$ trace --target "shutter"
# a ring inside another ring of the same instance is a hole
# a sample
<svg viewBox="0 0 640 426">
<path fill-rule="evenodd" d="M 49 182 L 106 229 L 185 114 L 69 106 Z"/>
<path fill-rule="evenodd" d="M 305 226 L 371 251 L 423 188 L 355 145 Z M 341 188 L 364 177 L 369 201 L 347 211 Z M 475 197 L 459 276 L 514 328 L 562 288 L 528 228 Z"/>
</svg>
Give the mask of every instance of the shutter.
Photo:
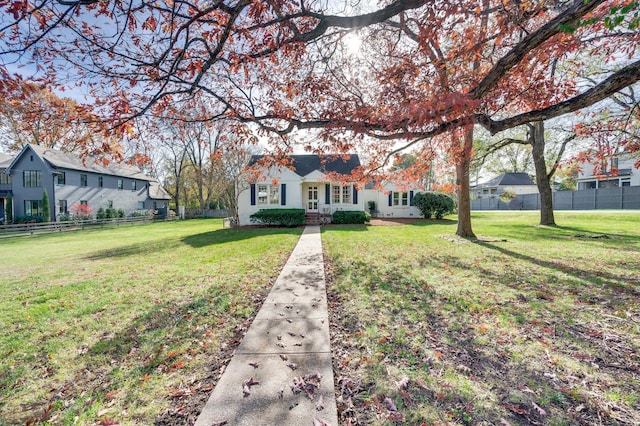
<svg viewBox="0 0 640 426">
<path fill-rule="evenodd" d="M 393 192 L 390 192 L 388 195 L 388 206 L 392 207 L 392 202 Z"/>
<path fill-rule="evenodd" d="M 284 206 L 286 205 L 286 184 L 281 184 L 281 205 Z"/>
<path fill-rule="evenodd" d="M 353 204 L 358 204 L 358 191 L 355 185 L 353 185 Z"/>
<path fill-rule="evenodd" d="M 256 186 L 255 184 L 251 184 L 250 187 L 250 204 L 252 205 L 256 205 Z"/>
<path fill-rule="evenodd" d="M 412 206 L 413 206 L 413 203 L 414 191 L 410 191 L 409 194 L 409 205 Z"/>
<path fill-rule="evenodd" d="M 325 204 L 328 205 L 332 203 L 330 203 L 331 199 L 331 185 L 329 184 L 325 184 Z"/>
</svg>

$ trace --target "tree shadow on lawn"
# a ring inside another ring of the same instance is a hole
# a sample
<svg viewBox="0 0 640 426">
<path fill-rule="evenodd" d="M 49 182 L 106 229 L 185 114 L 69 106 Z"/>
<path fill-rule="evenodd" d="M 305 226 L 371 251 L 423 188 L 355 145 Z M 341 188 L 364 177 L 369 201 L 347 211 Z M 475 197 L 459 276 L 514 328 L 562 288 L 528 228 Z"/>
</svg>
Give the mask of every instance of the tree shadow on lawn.
<svg viewBox="0 0 640 426">
<path fill-rule="evenodd" d="M 562 272 L 575 278 L 576 280 L 575 287 L 578 288 L 584 285 L 585 281 L 593 283 L 594 287 L 605 285 L 619 292 L 623 292 L 636 297 L 640 297 L 640 290 L 626 285 L 624 283 L 635 284 L 640 284 L 640 269 L 634 274 L 630 272 L 629 276 L 624 276 L 612 274 L 603 269 L 596 272 L 578 268 L 562 261 L 553 262 L 540 259 L 530 255 L 514 251 L 499 245 L 488 242 L 477 241 L 477 244 L 511 257 L 548 269 Z"/>
<path fill-rule="evenodd" d="M 269 227 L 256 227 L 252 228 L 221 229 L 188 236 L 180 240 L 194 248 L 198 248 L 213 245 L 246 240 L 267 235 L 279 235 L 277 234 L 289 235 L 302 234 L 303 227 L 291 228 Z"/>
<path fill-rule="evenodd" d="M 493 232 L 503 238 L 537 242 L 548 240 L 560 241 L 559 240 L 588 242 L 586 241 L 595 241 L 609 245 L 614 245 L 618 248 L 625 250 L 630 249 L 627 247 L 621 247 L 621 240 L 626 244 L 632 244 L 640 245 L 640 235 L 617 232 L 613 232 L 601 229 L 597 230 L 571 226 L 547 226 L 536 224 L 514 224 L 512 223 L 507 226 L 488 224 L 486 230 Z M 605 236 L 601 238 L 588 238 L 591 236 Z"/>
<path fill-rule="evenodd" d="M 269 288 L 239 289 L 235 286 L 212 286 L 203 294 L 190 300 L 159 303 L 126 324 L 105 324 L 106 330 L 92 346 L 79 346 L 73 365 L 72 374 L 50 391 L 51 399 L 38 404 L 40 408 L 30 413 L 23 413 L 24 421 L 34 418 L 47 419 L 51 416 L 71 419 L 80 413 L 94 411 L 95 418 L 90 417 L 84 421 L 99 420 L 95 413 L 104 411 L 109 418 L 118 419 L 117 412 L 128 409 L 128 401 L 136 404 L 135 392 L 144 392 L 147 381 L 161 380 L 162 386 L 152 398 L 159 407 L 166 404 L 167 408 L 152 421 L 158 425 L 174 425 L 193 424 L 205 404 L 223 366 L 228 362 L 266 296 Z M 195 358 L 206 359 L 206 363 L 196 371 L 192 371 L 178 382 L 174 375 L 188 369 L 189 361 Z M 110 403 L 118 400 L 125 403 L 109 411 Z M 70 402 L 67 404 L 54 404 L 58 400 Z M 102 313 L 98 312 L 98 321 Z"/>
<path fill-rule="evenodd" d="M 602 362 L 597 356 L 603 345 L 602 334 L 592 333 L 585 326 L 562 327 L 562 313 L 547 319 L 561 324 L 556 336 L 551 334 L 548 324 L 525 316 L 521 321 L 513 317 L 506 333 L 492 319 L 493 315 L 513 314 L 511 303 L 505 300 L 489 300 L 485 295 L 477 295 L 478 301 L 467 300 L 453 290 L 409 277 L 405 268 L 388 264 L 383 267 L 366 262 L 349 260 L 352 275 L 349 285 L 364 287 L 364 300 L 368 307 L 363 311 L 349 311 L 341 306 L 358 306 L 358 291 L 343 289 L 340 295 L 330 287 L 330 294 L 339 299 L 333 309 L 337 310 L 338 333 L 332 342 L 336 347 L 358 335 L 371 336 L 366 344 L 348 345 L 344 350 L 354 352 L 346 355 L 338 352 L 343 360 L 365 355 L 358 352 L 367 347 L 370 353 L 380 352 L 383 358 L 380 363 L 362 367 L 363 363 L 353 371 L 342 364 L 336 367 L 337 383 L 352 380 L 349 376 L 361 375 L 363 367 L 380 380 L 380 387 L 374 382 L 363 386 L 363 394 L 354 399 L 363 403 L 358 409 L 372 420 L 386 414 L 371 403 L 370 396 L 385 391 L 407 415 L 407 422 L 413 424 L 424 421 L 419 414 L 421 406 L 435 406 L 440 416 L 466 424 L 487 423 L 496 424 L 507 418 L 509 424 L 545 424 L 552 419 L 582 424 L 605 420 L 605 424 L 617 424 L 616 418 L 639 419 L 629 408 L 611 407 L 597 395 L 587 397 L 578 390 L 591 387 L 601 390 L 608 387 L 602 377 L 616 377 L 620 370 L 615 364 L 625 360 L 620 355 L 599 367 L 604 376 L 596 378 L 575 377 L 560 364 L 556 364 L 555 357 L 568 357 L 586 371 L 592 369 L 588 362 Z M 401 377 L 391 377 L 389 372 L 396 368 L 400 375 L 415 376 L 427 372 L 429 380 L 426 384 L 411 379 L 405 393 L 393 386 Z M 455 264 L 456 259 L 426 258 L 421 260 L 421 267 L 438 268 L 443 260 L 453 267 L 472 268 L 474 262 Z M 636 364 L 628 363 L 625 391 L 634 392 L 627 385 L 639 368 Z M 480 273 L 494 280 L 500 277 L 493 270 Z M 344 394 L 344 387 L 337 387 L 338 396 L 349 399 L 354 395 Z M 536 299 L 535 289 L 526 289 L 528 298 Z M 628 357 L 637 349 L 625 342 Z M 411 336 L 422 336 L 424 343 L 419 339 Z M 481 392 L 473 395 L 477 386 Z"/>
<path fill-rule="evenodd" d="M 158 241 L 156 242 L 136 243 L 125 246 L 96 251 L 84 257 L 86 260 L 100 260 L 112 258 L 124 258 L 132 256 L 149 255 L 173 249 L 179 247 L 180 243 L 177 241 Z"/>
</svg>

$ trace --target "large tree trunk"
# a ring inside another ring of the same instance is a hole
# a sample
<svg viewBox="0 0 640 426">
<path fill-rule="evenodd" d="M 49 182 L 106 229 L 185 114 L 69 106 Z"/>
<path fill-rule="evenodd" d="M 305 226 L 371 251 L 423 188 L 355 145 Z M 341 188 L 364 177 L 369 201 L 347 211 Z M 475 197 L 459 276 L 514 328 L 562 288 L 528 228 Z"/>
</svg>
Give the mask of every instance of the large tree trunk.
<svg viewBox="0 0 640 426">
<path fill-rule="evenodd" d="M 473 137 L 473 129 L 471 128 L 464 133 L 463 140 L 463 147 L 461 156 L 456 165 L 456 179 L 458 194 L 458 222 L 456 235 L 466 238 L 476 238 L 472 230 L 471 220 L 470 183 L 470 166 L 472 153 Z"/>
<path fill-rule="evenodd" d="M 537 121 L 531 126 L 532 134 L 530 138 L 532 147 L 532 155 L 534 163 L 536 175 L 536 182 L 540 198 L 540 225 L 555 226 L 552 190 L 549 176 L 547 172 L 546 160 L 544 153 L 545 148 L 544 129 L 544 121 Z"/>
</svg>

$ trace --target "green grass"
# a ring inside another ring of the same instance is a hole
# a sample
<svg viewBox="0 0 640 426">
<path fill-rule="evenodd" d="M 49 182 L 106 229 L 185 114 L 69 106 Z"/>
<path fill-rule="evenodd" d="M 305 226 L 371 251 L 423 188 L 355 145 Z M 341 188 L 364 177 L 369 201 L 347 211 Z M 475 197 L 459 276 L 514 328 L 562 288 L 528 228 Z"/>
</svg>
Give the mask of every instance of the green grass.
<svg viewBox="0 0 640 426">
<path fill-rule="evenodd" d="M 335 354 L 338 383 L 362 381 L 363 393 L 351 395 L 355 411 L 343 410 L 342 421 L 351 420 L 352 424 L 393 424 L 383 404 L 375 403 L 390 396 L 408 424 L 499 424 L 503 418 L 511 424 L 640 424 L 640 213 L 556 213 L 557 227 L 537 226 L 538 212 L 511 213 L 473 213 L 474 232 L 483 237 L 478 243 L 454 237 L 456 221 L 426 222 L 396 227 L 326 227 L 321 234 L 334 279 L 330 291 L 339 332 L 334 341 L 340 352 Z M 606 234 L 608 239 L 582 238 L 578 234 Z M 405 377 L 409 379 L 408 387 L 401 391 L 395 383 Z"/>
<path fill-rule="evenodd" d="M 0 285 L 0 424 L 23 424 L 31 419 L 52 424 L 92 424 L 105 419 L 116 420 L 124 424 L 151 424 L 167 410 L 176 410 L 176 395 L 209 391 L 201 386 L 206 376 L 218 376 L 211 367 L 225 361 L 219 359 L 260 306 L 260 298 L 265 295 L 298 239 L 301 229 L 258 229 L 236 230 L 222 229 L 221 220 L 186 221 L 77 232 L 0 241 L 0 258 L 3 266 Z"/>
</svg>

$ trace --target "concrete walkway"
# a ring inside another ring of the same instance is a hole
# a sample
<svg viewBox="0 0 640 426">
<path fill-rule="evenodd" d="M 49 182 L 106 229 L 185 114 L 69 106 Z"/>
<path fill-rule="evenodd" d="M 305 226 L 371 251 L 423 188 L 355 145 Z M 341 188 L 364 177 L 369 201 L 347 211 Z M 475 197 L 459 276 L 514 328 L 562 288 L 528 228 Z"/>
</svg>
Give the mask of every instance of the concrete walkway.
<svg viewBox="0 0 640 426">
<path fill-rule="evenodd" d="M 338 425 L 330 347 L 328 312 L 320 230 L 320 226 L 307 226 L 268 296 L 214 390 L 197 421 L 195 426 L 230 425 L 264 425 L 301 426 L 327 423 L 333 426 Z"/>
</svg>

